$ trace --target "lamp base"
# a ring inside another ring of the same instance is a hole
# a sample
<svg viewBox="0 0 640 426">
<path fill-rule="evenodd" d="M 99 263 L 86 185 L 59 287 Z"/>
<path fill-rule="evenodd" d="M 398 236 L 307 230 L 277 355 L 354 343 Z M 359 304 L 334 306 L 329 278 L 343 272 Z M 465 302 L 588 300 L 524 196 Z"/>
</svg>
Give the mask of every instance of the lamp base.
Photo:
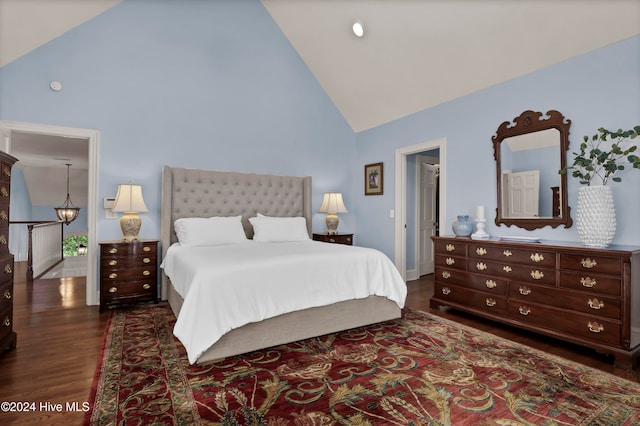
<svg viewBox="0 0 640 426">
<path fill-rule="evenodd" d="M 339 222 L 339 218 L 337 214 L 335 214 L 327 213 L 325 221 L 327 229 L 327 233 L 330 235 L 335 235 L 339 232 L 337 230 Z"/>
<path fill-rule="evenodd" d="M 141 220 L 136 212 L 124 212 L 124 213 L 120 220 L 120 224 L 123 236 L 123 242 L 129 242 L 138 241 L 139 239 L 138 235 L 141 227 Z"/>
</svg>

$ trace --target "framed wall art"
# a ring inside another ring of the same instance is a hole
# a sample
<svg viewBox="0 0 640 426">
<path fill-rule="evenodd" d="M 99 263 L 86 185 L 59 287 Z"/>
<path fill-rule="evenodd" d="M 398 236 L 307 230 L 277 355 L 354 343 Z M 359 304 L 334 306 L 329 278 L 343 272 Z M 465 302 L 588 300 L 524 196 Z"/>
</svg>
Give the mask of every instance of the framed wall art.
<svg viewBox="0 0 640 426">
<path fill-rule="evenodd" d="M 364 191 L 365 195 L 383 195 L 383 164 L 381 161 L 380 163 L 376 163 L 365 165 L 364 168 L 365 179 L 364 184 L 365 189 Z"/>
</svg>

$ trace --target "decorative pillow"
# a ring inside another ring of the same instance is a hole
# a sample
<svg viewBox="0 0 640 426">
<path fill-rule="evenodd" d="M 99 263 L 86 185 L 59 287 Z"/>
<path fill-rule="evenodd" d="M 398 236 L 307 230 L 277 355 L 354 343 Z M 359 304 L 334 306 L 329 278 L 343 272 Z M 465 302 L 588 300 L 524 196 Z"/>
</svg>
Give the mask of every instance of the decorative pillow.
<svg viewBox="0 0 640 426">
<path fill-rule="evenodd" d="M 257 217 L 249 218 L 249 221 L 253 227 L 254 231 L 253 241 L 262 242 L 286 242 L 310 240 L 306 224 L 306 219 L 303 217 L 273 217 L 261 215 L 259 212 Z"/>
<path fill-rule="evenodd" d="M 198 217 L 177 219 L 174 224 L 174 228 L 180 245 L 191 246 L 221 245 L 248 241 L 241 222 L 242 216 L 235 216 L 233 217 L 218 217 L 202 218 Z"/>
</svg>

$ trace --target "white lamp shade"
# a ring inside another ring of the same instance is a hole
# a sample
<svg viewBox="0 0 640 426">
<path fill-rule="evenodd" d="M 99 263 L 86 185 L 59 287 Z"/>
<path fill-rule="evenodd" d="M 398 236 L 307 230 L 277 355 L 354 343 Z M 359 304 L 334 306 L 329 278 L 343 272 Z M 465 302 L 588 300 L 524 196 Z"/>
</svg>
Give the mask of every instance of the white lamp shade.
<svg viewBox="0 0 640 426">
<path fill-rule="evenodd" d="M 330 213 L 343 213 L 348 212 L 343 202 L 342 195 L 341 193 L 325 193 L 319 212 Z"/>
<path fill-rule="evenodd" d="M 129 184 L 120 184 L 119 186 L 114 204 L 111 210 L 115 212 L 147 212 L 148 208 L 145 204 L 142 194 L 142 189 L 141 185 Z"/>
</svg>

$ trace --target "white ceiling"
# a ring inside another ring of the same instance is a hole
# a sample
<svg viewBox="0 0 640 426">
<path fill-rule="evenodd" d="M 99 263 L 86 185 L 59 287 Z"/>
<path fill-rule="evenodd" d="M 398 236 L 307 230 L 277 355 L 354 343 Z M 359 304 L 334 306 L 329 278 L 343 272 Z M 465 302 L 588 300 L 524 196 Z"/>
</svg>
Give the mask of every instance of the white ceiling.
<svg viewBox="0 0 640 426">
<path fill-rule="evenodd" d="M 640 0 L 260 0 L 354 130 L 362 131 L 486 88 L 632 36 L 640 34 Z M 0 0 L 0 66 L 12 61 L 121 2 L 116 0 Z M 354 20 L 363 21 L 366 36 L 359 39 L 350 32 Z M 13 154 L 27 161 L 28 155 Z"/>
</svg>

